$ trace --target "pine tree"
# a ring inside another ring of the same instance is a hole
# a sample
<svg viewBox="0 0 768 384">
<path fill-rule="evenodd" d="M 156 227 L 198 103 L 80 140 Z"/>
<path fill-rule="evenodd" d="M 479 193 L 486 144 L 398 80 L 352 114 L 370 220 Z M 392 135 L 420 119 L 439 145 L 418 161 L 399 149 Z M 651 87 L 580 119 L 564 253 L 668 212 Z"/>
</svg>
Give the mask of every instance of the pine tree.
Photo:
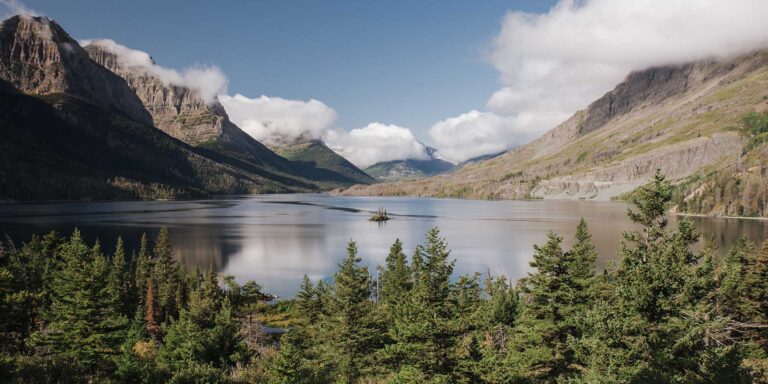
<svg viewBox="0 0 768 384">
<path fill-rule="evenodd" d="M 321 304 L 317 295 L 317 293 L 312 283 L 305 273 L 299 291 L 296 296 L 296 302 L 300 315 L 310 323 L 316 322 L 321 313 Z"/>
<path fill-rule="evenodd" d="M 591 349 L 590 376 L 595 377 L 612 377 L 626 381 L 665 382 L 680 381 L 698 368 L 697 358 L 679 344 L 686 334 L 684 318 L 694 308 L 686 294 L 688 285 L 696 271 L 699 256 L 691 251 L 691 247 L 698 239 L 691 222 L 686 219 L 680 219 L 674 232 L 667 229 L 666 208 L 672 197 L 672 186 L 657 170 L 654 179 L 634 192 L 631 201 L 636 208 L 628 211 L 629 218 L 642 226 L 639 231 L 625 232 L 621 252 L 621 265 L 614 278 L 616 283 L 615 294 L 610 307 L 604 306 L 597 309 L 594 323 L 596 327 L 589 344 Z"/>
<path fill-rule="evenodd" d="M 212 328 L 206 331 L 205 345 L 203 354 L 204 362 L 210 363 L 215 367 L 223 369 L 232 369 L 236 364 L 245 362 L 248 358 L 249 354 L 240 331 L 240 323 L 233 317 L 232 307 L 225 298 L 216 316 Z"/>
<path fill-rule="evenodd" d="M 144 312 L 145 316 L 146 331 L 149 336 L 156 340 L 162 339 L 162 330 L 160 326 L 156 295 L 155 294 L 155 284 L 151 277 L 146 283 L 146 294 L 143 300 L 142 300 L 145 304 Z"/>
<path fill-rule="evenodd" d="M 154 248 L 154 263 L 152 273 L 153 279 L 156 285 L 156 295 L 158 307 L 159 319 L 162 322 L 167 322 L 172 317 L 177 315 L 179 309 L 176 302 L 176 298 L 180 283 L 179 279 L 177 266 L 172 254 L 173 250 L 171 244 L 167 227 L 162 227 L 155 241 Z"/>
<path fill-rule="evenodd" d="M 299 384 L 307 382 L 307 374 L 302 367 L 302 350 L 290 342 L 282 342 L 280 350 L 271 362 L 269 372 L 269 384 Z"/>
<path fill-rule="evenodd" d="M 453 328 L 454 308 L 449 301 L 451 289 L 450 279 L 456 260 L 449 261 L 450 253 L 437 228 L 433 228 L 426 235 L 426 244 L 417 246 L 412 263 L 413 288 L 404 300 L 400 300 L 394 308 L 394 323 L 391 333 L 396 345 L 390 348 L 401 372 L 409 372 L 408 376 L 417 375 L 436 380 L 450 380 L 452 371 L 456 363 L 453 351 L 456 343 L 455 332 Z"/>
<path fill-rule="evenodd" d="M 751 251 L 748 255 L 747 262 L 744 273 L 743 282 L 745 286 L 745 294 L 749 301 L 755 305 L 748 318 L 749 322 L 757 324 L 768 324 L 768 240 L 766 240 L 759 251 L 755 250 Z M 768 332 L 762 332 L 763 343 L 768 343 Z"/>
<path fill-rule="evenodd" d="M 203 328 L 190 318 L 189 314 L 183 309 L 177 319 L 172 319 L 166 330 L 162 343 L 157 355 L 157 360 L 160 365 L 174 371 L 180 371 L 190 364 L 197 363 L 204 361 L 206 345 L 206 334 Z"/>
<path fill-rule="evenodd" d="M 510 355 L 510 363 L 521 377 L 530 377 L 548 382 L 561 381 L 576 377 L 582 363 L 578 359 L 571 340 L 580 339 L 584 330 L 580 323 L 591 306 L 589 295 L 591 288 L 590 283 L 594 275 L 594 251 L 585 224 L 582 220 L 577 229 L 577 242 L 572 251 L 564 252 L 561 245 L 562 238 L 550 232 L 547 243 L 543 246 L 534 246 L 534 255 L 530 265 L 537 270 L 531 273 L 521 286 L 525 302 L 517 324 L 515 337 L 512 344 L 513 351 Z"/>
<path fill-rule="evenodd" d="M 98 374 L 107 371 L 111 363 L 111 357 L 118 353 L 123 331 L 127 325 L 127 320 L 120 313 L 119 303 L 110 295 L 108 286 L 109 264 L 96 246 L 89 249 L 83 241 L 79 231 L 75 230 L 68 243 L 63 246 L 61 271 L 54 277 L 51 307 L 47 317 L 47 329 L 40 337 L 56 355 L 80 368 L 84 374 Z"/>
<path fill-rule="evenodd" d="M 410 270 L 404 252 L 403 254 L 402 244 L 398 238 L 391 247 L 385 263 L 386 263 L 380 277 L 380 301 L 385 304 L 391 306 L 395 305 L 398 301 L 403 299 L 412 286 L 412 282 Z"/>
<path fill-rule="evenodd" d="M 131 274 L 126 259 L 124 245 L 122 238 L 118 237 L 115 248 L 115 252 L 112 258 L 112 264 L 109 276 L 109 280 L 110 294 L 120 307 L 123 314 L 127 316 L 134 313 L 135 309 L 131 305 L 131 294 L 132 289 Z"/>
<path fill-rule="evenodd" d="M 380 347 L 378 339 L 382 333 L 373 317 L 373 303 L 371 299 L 372 281 L 367 267 L 360 265 L 362 260 L 358 257 L 356 244 L 350 240 L 347 249 L 347 257 L 340 263 L 338 272 L 334 274 L 333 297 L 331 303 L 331 308 L 325 321 L 325 330 L 331 337 L 331 346 L 336 364 L 337 380 L 344 383 L 354 383 L 360 378 L 365 368 L 370 368 L 372 363 L 369 359 L 373 351 Z"/>
<path fill-rule="evenodd" d="M 151 276 L 152 268 L 152 259 L 149 250 L 149 245 L 146 233 L 143 233 L 140 239 L 140 244 L 138 256 L 135 259 L 135 272 L 134 270 L 135 281 L 134 286 L 137 293 L 135 307 L 137 308 L 146 306 L 145 299 L 148 287 L 147 283 Z"/>
</svg>

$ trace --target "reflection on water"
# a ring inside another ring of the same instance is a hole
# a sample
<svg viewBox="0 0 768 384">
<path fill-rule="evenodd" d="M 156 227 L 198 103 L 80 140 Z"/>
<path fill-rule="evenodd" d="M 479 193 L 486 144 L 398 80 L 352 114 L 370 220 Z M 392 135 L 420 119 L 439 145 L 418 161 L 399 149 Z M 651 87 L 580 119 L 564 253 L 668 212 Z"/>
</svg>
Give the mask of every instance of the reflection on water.
<svg viewBox="0 0 768 384">
<path fill-rule="evenodd" d="M 626 216 L 627 205 L 617 202 L 556 201 L 482 201 L 406 198 L 333 197 L 322 195 L 275 195 L 270 196 L 251 196 L 222 200 L 175 202 L 116 202 L 25 204 L 0 205 L 0 231 L 18 242 L 28 240 L 32 233 L 44 233 L 53 229 L 68 234 L 76 225 L 91 242 L 98 237 L 108 252 L 119 234 L 123 236 L 129 249 L 135 249 L 142 232 L 154 237 L 161 226 L 168 225 L 177 256 L 184 264 L 206 268 L 212 264 L 224 273 L 234 275 L 240 280 L 255 279 L 269 291 L 286 297 L 294 294 L 304 273 L 315 279 L 331 279 L 337 263 L 344 257 L 346 243 L 351 239 L 357 241 L 362 259 L 371 266 L 382 264 L 392 242 L 397 238 L 403 241 L 405 249 L 411 251 L 430 227 L 439 226 L 457 260 L 457 273 L 488 272 L 519 278 L 528 273 L 533 244 L 542 243 L 550 230 L 562 235 L 569 247 L 579 217 L 587 218 L 602 263 L 616 259 L 622 232 L 632 227 Z M 711 238 L 727 246 L 742 235 L 755 242 L 764 241 L 768 228 L 768 221 L 694 217 L 693 221 L 705 238 Z M 394 219 L 384 224 L 367 221 L 378 206 L 384 206 Z"/>
</svg>

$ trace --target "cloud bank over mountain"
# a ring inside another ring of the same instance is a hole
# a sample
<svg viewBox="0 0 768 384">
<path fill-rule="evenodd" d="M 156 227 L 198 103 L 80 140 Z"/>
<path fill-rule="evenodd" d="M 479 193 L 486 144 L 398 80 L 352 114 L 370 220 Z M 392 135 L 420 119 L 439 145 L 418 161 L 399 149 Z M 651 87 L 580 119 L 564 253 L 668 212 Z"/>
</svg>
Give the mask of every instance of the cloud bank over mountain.
<svg viewBox="0 0 768 384">
<path fill-rule="evenodd" d="M 308 101 L 283 99 L 278 97 L 261 96 L 254 99 L 238 94 L 234 96 L 219 95 L 219 99 L 232 121 L 254 138 L 266 144 L 276 146 L 317 139 L 323 140 L 330 148 L 358 166 L 364 168 L 379 162 L 406 159 L 427 159 L 425 146 L 418 141 L 410 129 L 394 125 L 375 123 L 347 132 L 335 126 L 337 116 L 337 112 L 322 102 L 312 99 Z"/>
<path fill-rule="evenodd" d="M 394 125 L 389 125 L 375 122 L 369 124 L 365 127 L 354 129 L 348 132 L 337 130 L 328 131 L 324 138 L 329 147 L 359 167 L 365 168 L 380 162 L 407 159 L 429 159 L 425 145 L 418 141 L 410 129 Z"/>
<path fill-rule="evenodd" d="M 322 138 L 325 133 L 332 128 L 337 118 L 337 112 L 322 102 L 312 99 L 308 101 L 283 99 L 278 97 L 271 97 L 263 95 L 252 99 L 237 93 L 235 96 L 220 95 L 219 100 L 224 107 L 231 120 L 247 133 L 256 139 L 270 145 L 289 144 L 298 140 L 312 140 Z"/>
<path fill-rule="evenodd" d="M 768 13 L 768 2 L 761 0 L 669 0 L 663 1 L 641 0 L 634 1 L 592 0 L 585 1 L 563 0 L 545 14 L 537 15 L 511 11 L 504 17 L 499 34 L 494 39 L 489 56 L 490 62 L 499 71 L 502 88 L 492 94 L 486 107 L 497 114 L 516 118 L 514 134 L 541 134 L 605 93 L 632 71 L 656 65 L 673 64 L 708 58 L 725 57 L 768 46 L 768 24 L 763 19 Z M 494 125 L 499 135 L 508 127 Z M 491 145 L 477 141 L 478 148 Z M 474 137 L 474 133 L 464 132 L 468 139 Z M 489 139 L 497 140 L 495 135 L 488 135 Z M 522 141 L 512 139 L 507 141 L 513 143 Z"/>
<path fill-rule="evenodd" d="M 95 39 L 93 40 L 81 40 L 80 45 L 85 46 L 92 44 L 101 48 L 115 55 L 126 66 L 140 68 L 144 70 L 149 74 L 158 78 L 165 83 L 189 88 L 198 91 L 202 99 L 207 103 L 213 102 L 218 94 L 227 93 L 228 79 L 216 65 L 197 65 L 178 71 L 157 65 L 148 53 L 142 51 L 129 48 L 110 39 Z"/>
<path fill-rule="evenodd" d="M 528 126 L 528 119 L 536 119 L 535 115 L 529 116 L 505 117 L 489 112 L 481 112 L 474 110 L 455 117 L 451 117 L 437 123 L 429 129 L 429 133 L 437 148 L 440 157 L 451 162 L 458 163 L 476 157 L 500 152 L 515 146 L 524 144 L 534 138 L 535 132 L 524 132 L 524 127 Z"/>
</svg>

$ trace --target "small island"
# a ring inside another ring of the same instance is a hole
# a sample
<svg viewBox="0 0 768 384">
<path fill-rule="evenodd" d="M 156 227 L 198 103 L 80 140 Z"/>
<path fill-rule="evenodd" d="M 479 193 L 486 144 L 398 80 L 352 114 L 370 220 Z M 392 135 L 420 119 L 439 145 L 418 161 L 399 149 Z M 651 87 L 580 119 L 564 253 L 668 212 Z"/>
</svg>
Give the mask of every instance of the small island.
<svg viewBox="0 0 768 384">
<path fill-rule="evenodd" d="M 391 219 L 388 215 L 386 210 L 381 207 L 379 207 L 377 211 L 370 219 L 370 221 L 383 222 L 387 221 Z"/>
</svg>

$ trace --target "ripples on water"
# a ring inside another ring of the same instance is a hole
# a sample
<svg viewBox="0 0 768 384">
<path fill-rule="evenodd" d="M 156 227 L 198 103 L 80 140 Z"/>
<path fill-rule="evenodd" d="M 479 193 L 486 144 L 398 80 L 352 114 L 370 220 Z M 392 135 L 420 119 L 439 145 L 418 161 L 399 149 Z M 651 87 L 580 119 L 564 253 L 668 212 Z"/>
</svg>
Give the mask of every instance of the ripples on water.
<svg viewBox="0 0 768 384">
<path fill-rule="evenodd" d="M 626 216 L 627 204 L 616 202 L 567 201 L 484 201 L 413 198 L 334 197 L 313 194 L 293 195 L 250 196 L 219 200 L 156 202 L 113 202 L 16 204 L 0 205 L 0 233 L 7 234 L 17 242 L 26 241 L 34 233 L 45 233 L 53 229 L 68 235 L 76 225 L 90 242 L 98 237 L 108 252 L 118 235 L 122 235 L 129 249 L 137 247 L 140 235 L 145 232 L 152 238 L 163 224 L 168 226 L 180 260 L 189 266 L 198 265 L 205 270 L 212 262 L 222 273 L 234 275 L 240 280 L 255 279 L 269 291 L 286 297 L 294 294 L 304 273 L 315 279 L 331 279 L 337 264 L 345 255 L 345 245 L 351 239 L 357 240 L 361 257 L 372 268 L 383 263 L 392 242 L 397 238 L 401 239 L 407 252 L 411 252 L 430 227 L 439 226 L 457 260 L 456 273 L 487 272 L 506 275 L 515 279 L 526 276 L 533 244 L 543 243 L 549 230 L 562 234 L 568 247 L 579 219 L 586 217 L 602 264 L 616 259 L 622 232 L 633 227 Z M 768 221 L 758 220 L 693 217 L 696 227 L 704 236 L 727 246 L 743 235 L 756 243 L 765 240 Z M 379 206 L 383 206 L 394 219 L 384 224 L 367 221 Z"/>
</svg>

